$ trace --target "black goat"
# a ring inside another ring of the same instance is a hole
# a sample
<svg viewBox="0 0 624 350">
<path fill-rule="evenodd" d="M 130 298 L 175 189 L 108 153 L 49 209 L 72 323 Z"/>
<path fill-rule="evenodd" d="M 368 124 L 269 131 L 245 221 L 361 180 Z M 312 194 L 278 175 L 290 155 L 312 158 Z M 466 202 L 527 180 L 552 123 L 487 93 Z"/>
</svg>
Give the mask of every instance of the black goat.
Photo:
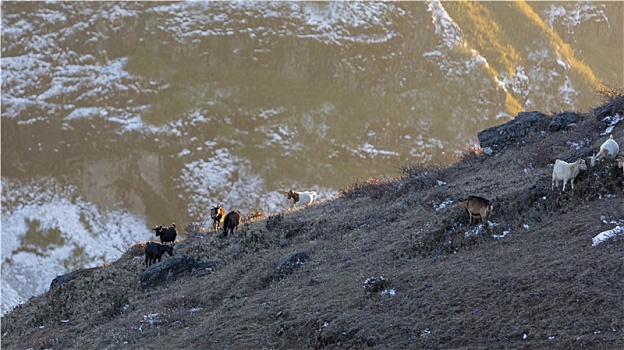
<svg viewBox="0 0 624 350">
<path fill-rule="evenodd" d="M 225 212 L 222 206 L 220 204 L 219 206 L 212 208 L 211 209 L 210 214 L 213 221 L 213 229 L 216 230 L 218 229 L 225 216 Z"/>
<path fill-rule="evenodd" d="M 172 226 L 168 227 L 169 228 L 164 228 L 161 226 L 151 229 L 155 231 L 156 236 L 160 236 L 160 240 L 162 244 L 169 242 L 173 243 L 175 240 L 178 233 L 175 223 L 173 223 Z"/>
<path fill-rule="evenodd" d="M 225 237 L 227 237 L 228 231 L 233 234 L 235 229 L 237 230 L 237 229 L 240 224 L 242 220 L 242 216 L 240 212 L 238 211 L 232 211 L 226 215 L 224 220 L 223 223 L 223 227 L 222 229 Z"/>
<path fill-rule="evenodd" d="M 167 245 L 159 244 L 155 242 L 148 242 L 145 248 L 145 264 L 148 268 L 152 263 L 156 263 L 156 261 L 160 262 L 163 255 L 166 251 L 170 256 L 174 256 L 173 250 L 173 246 Z"/>
</svg>

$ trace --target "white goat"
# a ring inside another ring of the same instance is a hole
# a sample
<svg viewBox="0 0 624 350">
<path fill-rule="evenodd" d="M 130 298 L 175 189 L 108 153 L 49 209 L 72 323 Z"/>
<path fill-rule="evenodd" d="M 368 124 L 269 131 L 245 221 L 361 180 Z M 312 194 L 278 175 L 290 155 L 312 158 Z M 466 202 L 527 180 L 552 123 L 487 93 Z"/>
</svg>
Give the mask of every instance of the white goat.
<svg viewBox="0 0 624 350">
<path fill-rule="evenodd" d="M 314 198 L 317 194 L 316 192 L 312 191 L 306 191 L 300 192 L 289 189 L 289 191 L 283 194 L 287 195 L 287 199 L 291 199 L 292 198 L 294 202 L 294 206 L 306 206 L 311 204 L 314 200 Z"/>
<path fill-rule="evenodd" d="M 600 147 L 600 151 L 596 154 L 592 155 L 590 158 L 590 166 L 595 166 L 596 161 L 606 156 L 609 156 L 615 158 L 619 152 L 619 146 L 617 142 L 613 139 L 613 135 L 610 135 L 610 138 L 603 143 Z"/>
<path fill-rule="evenodd" d="M 581 170 L 587 170 L 587 166 L 584 159 L 579 159 L 573 163 L 568 163 L 564 161 L 557 159 L 554 164 L 552 176 L 552 185 L 551 190 L 554 190 L 555 186 L 558 188 L 558 184 L 559 180 L 563 180 L 563 187 L 562 191 L 565 191 L 565 188 L 568 181 L 570 182 L 572 189 L 575 189 L 573 183 L 575 178 Z"/>
</svg>

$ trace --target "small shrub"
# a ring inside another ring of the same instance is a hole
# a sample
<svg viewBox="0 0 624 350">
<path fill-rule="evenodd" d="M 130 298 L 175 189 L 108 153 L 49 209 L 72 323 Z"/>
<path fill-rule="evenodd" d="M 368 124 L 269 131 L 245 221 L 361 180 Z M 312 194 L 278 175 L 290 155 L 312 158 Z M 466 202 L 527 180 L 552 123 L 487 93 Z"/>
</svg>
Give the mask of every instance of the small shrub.
<svg viewBox="0 0 624 350">
<path fill-rule="evenodd" d="M 210 226 L 205 223 L 207 222 L 194 222 L 190 224 L 189 224 L 184 227 L 185 234 L 189 237 L 195 237 L 197 236 L 206 234 L 207 230 L 206 228 Z"/>
<path fill-rule="evenodd" d="M 370 277 L 365 280 L 364 285 L 364 289 L 366 294 L 372 294 L 383 291 L 387 287 L 388 283 L 388 281 L 382 276 L 373 276 L 375 277 Z"/>
<path fill-rule="evenodd" d="M 442 166 L 438 165 L 426 165 L 422 163 L 418 163 L 413 165 L 408 165 L 400 167 L 402 175 L 400 181 L 400 186 L 402 189 L 421 190 L 428 188 L 435 187 L 438 180 L 444 180 L 444 174 Z"/>
<path fill-rule="evenodd" d="M 268 231 L 273 231 L 273 230 L 281 225 L 283 221 L 284 215 L 282 214 L 279 214 L 270 216 L 269 217 L 266 221 L 265 225 Z"/>
<path fill-rule="evenodd" d="M 128 248 L 124 254 L 130 257 L 139 256 L 144 254 L 145 253 L 145 249 L 146 243 L 135 242 L 132 246 Z"/>
<path fill-rule="evenodd" d="M 250 211 L 247 215 L 247 221 L 251 222 L 252 221 L 261 220 L 265 218 L 265 212 L 262 210 L 257 210 L 253 211 Z"/>
<path fill-rule="evenodd" d="M 603 83 L 596 89 L 597 94 L 600 96 L 603 103 L 607 103 L 620 98 L 624 97 L 624 88 L 620 88 Z"/>
<path fill-rule="evenodd" d="M 168 309 L 172 310 L 180 308 L 188 308 L 201 307 L 202 305 L 201 299 L 194 293 L 190 293 L 192 294 L 180 295 L 181 296 L 175 295 L 164 299 L 159 303 L 163 309 Z"/>
<path fill-rule="evenodd" d="M 396 180 L 392 180 L 384 176 L 376 178 L 372 177 L 366 180 L 358 180 L 354 183 L 341 189 L 339 192 L 342 197 L 349 199 L 353 199 L 362 197 L 366 197 L 374 199 L 379 199 L 387 195 L 396 193 L 397 186 L 396 185 Z"/>
<path fill-rule="evenodd" d="M 125 307 L 129 303 L 128 298 L 124 295 L 115 295 L 112 299 L 108 308 L 107 308 L 102 312 L 102 316 L 108 319 L 111 319 L 122 313 Z"/>
<path fill-rule="evenodd" d="M 484 160 L 486 156 L 482 149 L 478 146 L 469 146 L 460 151 L 458 155 L 458 160 L 461 162 L 471 162 Z"/>
</svg>

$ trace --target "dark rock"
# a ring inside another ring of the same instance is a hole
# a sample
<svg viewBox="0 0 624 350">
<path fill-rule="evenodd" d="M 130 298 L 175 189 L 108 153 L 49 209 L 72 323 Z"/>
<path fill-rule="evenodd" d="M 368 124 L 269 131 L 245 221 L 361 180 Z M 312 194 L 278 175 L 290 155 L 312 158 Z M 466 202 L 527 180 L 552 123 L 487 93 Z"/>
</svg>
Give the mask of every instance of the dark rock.
<svg viewBox="0 0 624 350">
<path fill-rule="evenodd" d="M 281 275 L 286 275 L 291 273 L 299 266 L 304 264 L 310 257 L 304 252 L 297 252 L 282 259 L 276 268 L 277 273 Z"/>
<path fill-rule="evenodd" d="M 554 131 L 558 131 L 563 129 L 567 127 L 568 125 L 580 122 L 581 118 L 579 114 L 572 112 L 561 112 L 563 113 L 558 113 L 553 116 L 550 121 L 549 126 L 549 130 Z"/>
<path fill-rule="evenodd" d="M 368 277 L 364 283 L 365 292 L 368 294 L 371 294 L 383 291 L 387 286 L 388 281 L 382 276 L 374 276 L 376 277 Z"/>
<path fill-rule="evenodd" d="M 98 267 L 92 268 L 86 268 L 77 270 L 64 275 L 60 275 L 53 279 L 50 286 L 50 290 L 79 277 L 84 277 L 92 274 Z"/>
<path fill-rule="evenodd" d="M 483 130 L 478 133 L 479 142 L 482 149 L 489 148 L 495 153 L 502 151 L 506 147 L 513 142 L 523 138 L 530 133 L 545 131 L 549 123 L 548 118 L 541 112 L 533 111 L 535 112 L 521 112 L 512 120 L 504 124 Z"/>
<path fill-rule="evenodd" d="M 205 262 L 198 262 L 192 258 L 186 255 L 176 255 L 159 263 L 152 265 L 144 271 L 141 277 L 141 288 L 144 289 L 167 283 L 175 280 L 183 276 L 187 276 L 196 273 L 200 274 L 211 273 L 215 265 L 215 263 L 211 261 Z"/>
<path fill-rule="evenodd" d="M 618 97 L 591 110 L 597 120 L 602 121 L 606 118 L 613 116 L 617 114 L 624 114 L 624 97 Z"/>
</svg>

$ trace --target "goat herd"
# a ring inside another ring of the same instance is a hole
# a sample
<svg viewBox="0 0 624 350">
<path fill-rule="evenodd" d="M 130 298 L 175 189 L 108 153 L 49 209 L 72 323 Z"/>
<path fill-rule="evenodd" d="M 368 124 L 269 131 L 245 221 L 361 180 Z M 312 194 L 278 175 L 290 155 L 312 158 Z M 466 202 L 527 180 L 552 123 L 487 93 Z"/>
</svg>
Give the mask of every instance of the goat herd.
<svg viewBox="0 0 624 350">
<path fill-rule="evenodd" d="M 153 242 L 148 242 L 145 247 L 145 264 L 147 268 L 152 264 L 160 261 L 165 252 L 173 256 L 174 243 L 178 233 L 175 222 L 170 227 L 166 228 L 159 226 L 152 229 L 157 237 L 160 237 L 161 243 Z M 229 234 L 234 234 L 243 220 L 240 211 L 234 210 L 226 214 L 222 204 L 210 209 L 210 215 L 213 224 L 212 227 L 216 232 L 220 227 L 225 238 Z M 285 194 L 288 200 L 292 199 L 294 206 L 306 206 L 311 204 L 317 194 L 313 191 L 294 191 L 290 188 Z"/>
<path fill-rule="evenodd" d="M 562 160 L 557 159 L 554 164 L 552 176 L 552 182 L 551 191 L 558 187 L 559 180 L 563 182 L 562 191 L 565 191 L 568 180 L 573 190 L 574 188 L 574 179 L 581 170 L 587 170 L 588 168 L 584 159 L 581 158 L 572 163 L 568 163 Z M 463 204 L 469 215 L 471 225 L 475 219 L 481 218 L 484 223 L 487 221 L 487 216 L 492 213 L 493 208 L 492 203 L 488 200 L 482 197 L 476 196 L 469 196 L 467 199 L 462 198 L 457 201 Z M 619 144 L 614 140 L 612 134 L 610 137 L 601 146 L 598 154 L 593 154 L 590 158 L 590 166 L 595 166 L 597 161 L 605 157 L 615 158 L 619 152 Z M 618 167 L 624 169 L 624 157 L 618 157 Z"/>
<path fill-rule="evenodd" d="M 159 262 L 165 252 L 173 256 L 173 244 L 178 233 L 175 222 L 170 227 L 166 228 L 159 226 L 153 229 L 157 237 L 160 237 L 161 243 L 148 242 L 145 248 L 145 264 L 148 268 L 152 263 Z M 559 181 L 563 182 L 562 191 L 564 191 L 569 180 L 572 189 L 574 189 L 574 180 L 581 170 L 587 170 L 588 168 L 584 159 L 580 158 L 571 164 L 559 159 L 554 162 L 551 191 L 558 187 Z M 226 215 L 224 208 L 220 205 L 210 209 L 210 214 L 213 224 L 213 230 L 221 229 L 224 237 L 235 232 L 242 221 L 242 216 L 239 211 L 233 210 Z M 469 215 L 471 224 L 479 218 L 485 223 L 488 215 L 492 213 L 493 206 L 490 200 L 477 196 L 470 196 L 458 200 L 465 208 Z M 590 166 L 595 166 L 597 161 L 606 157 L 616 158 L 619 152 L 619 146 L 612 135 L 601 146 L 598 154 L 593 154 L 590 158 Z M 291 190 L 284 192 L 288 200 L 292 199 L 294 206 L 306 206 L 312 203 L 317 193 L 312 191 L 295 191 Z M 619 157 L 618 166 L 624 170 L 624 157 Z"/>
</svg>

